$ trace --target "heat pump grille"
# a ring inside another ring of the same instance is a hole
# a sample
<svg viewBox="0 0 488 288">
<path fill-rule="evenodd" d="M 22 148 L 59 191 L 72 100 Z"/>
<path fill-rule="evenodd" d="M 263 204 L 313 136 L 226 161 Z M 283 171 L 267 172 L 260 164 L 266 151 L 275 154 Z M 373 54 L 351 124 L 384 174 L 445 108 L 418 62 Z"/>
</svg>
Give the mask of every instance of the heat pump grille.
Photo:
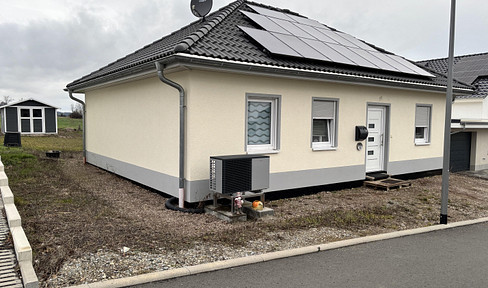
<svg viewBox="0 0 488 288">
<path fill-rule="evenodd" d="M 222 169 L 223 173 L 222 178 L 222 189 L 223 193 L 232 193 L 246 191 L 251 191 L 252 171 L 252 159 L 248 158 L 243 159 L 230 159 L 226 161 L 223 161 Z"/>
<path fill-rule="evenodd" d="M 216 168 L 216 160 L 211 158 L 210 161 L 210 173 L 209 186 L 210 190 L 214 191 L 217 189 Z"/>
</svg>

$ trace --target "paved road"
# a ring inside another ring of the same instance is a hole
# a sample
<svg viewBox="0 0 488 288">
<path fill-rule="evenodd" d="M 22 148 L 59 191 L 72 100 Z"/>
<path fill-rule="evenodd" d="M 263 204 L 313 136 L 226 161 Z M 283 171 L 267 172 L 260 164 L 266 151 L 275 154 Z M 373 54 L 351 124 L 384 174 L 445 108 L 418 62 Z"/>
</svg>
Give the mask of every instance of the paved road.
<svg viewBox="0 0 488 288">
<path fill-rule="evenodd" d="M 488 223 L 484 223 L 376 242 L 267 262 L 151 283 L 135 286 L 139 288 L 178 287 L 190 288 L 195 287 L 264 287 L 268 288 L 277 287 L 391 287 L 488 287 Z"/>
</svg>

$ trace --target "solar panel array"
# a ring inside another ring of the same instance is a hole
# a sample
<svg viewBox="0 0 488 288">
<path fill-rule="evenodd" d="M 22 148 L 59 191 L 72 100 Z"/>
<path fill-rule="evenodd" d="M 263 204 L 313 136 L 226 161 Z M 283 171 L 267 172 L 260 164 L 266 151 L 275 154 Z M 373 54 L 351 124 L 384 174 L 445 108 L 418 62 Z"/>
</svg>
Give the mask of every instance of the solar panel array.
<svg viewBox="0 0 488 288">
<path fill-rule="evenodd" d="M 239 26 L 239 28 L 273 54 L 283 55 L 338 63 L 384 70 L 424 76 L 433 77 L 435 76 L 415 65 L 401 57 L 381 52 L 369 45 L 345 33 L 332 30 L 317 21 L 302 17 L 247 4 L 252 9 L 256 12 L 239 11 L 265 30 Z"/>
</svg>

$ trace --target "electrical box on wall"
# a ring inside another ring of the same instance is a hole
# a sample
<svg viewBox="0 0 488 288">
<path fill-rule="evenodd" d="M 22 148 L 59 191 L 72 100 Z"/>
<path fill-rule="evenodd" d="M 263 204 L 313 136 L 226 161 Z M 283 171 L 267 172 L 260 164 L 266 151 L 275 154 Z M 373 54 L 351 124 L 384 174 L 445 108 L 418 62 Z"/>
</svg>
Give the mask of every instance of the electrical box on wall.
<svg viewBox="0 0 488 288">
<path fill-rule="evenodd" d="M 368 131 L 366 127 L 364 126 L 356 126 L 355 135 L 355 141 L 362 141 L 366 139 L 368 135 Z"/>
<path fill-rule="evenodd" d="M 269 188 L 269 156 L 255 155 L 231 155 L 227 156 L 216 156 L 210 157 L 210 176 L 209 187 L 211 191 L 213 191 L 224 194 L 229 194 L 237 192 L 257 191 Z"/>
</svg>

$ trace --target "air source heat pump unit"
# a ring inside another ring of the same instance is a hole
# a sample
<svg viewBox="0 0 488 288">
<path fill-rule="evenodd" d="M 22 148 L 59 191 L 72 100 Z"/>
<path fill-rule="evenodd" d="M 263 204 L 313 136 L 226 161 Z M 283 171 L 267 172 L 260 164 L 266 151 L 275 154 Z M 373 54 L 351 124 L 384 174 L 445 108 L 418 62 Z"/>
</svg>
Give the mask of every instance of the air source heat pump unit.
<svg viewBox="0 0 488 288">
<path fill-rule="evenodd" d="M 232 155 L 228 156 L 218 156 L 210 157 L 210 178 L 209 185 L 210 190 L 216 192 L 224 194 L 231 194 L 236 192 L 257 191 L 269 188 L 269 156 L 255 155 Z"/>
</svg>

